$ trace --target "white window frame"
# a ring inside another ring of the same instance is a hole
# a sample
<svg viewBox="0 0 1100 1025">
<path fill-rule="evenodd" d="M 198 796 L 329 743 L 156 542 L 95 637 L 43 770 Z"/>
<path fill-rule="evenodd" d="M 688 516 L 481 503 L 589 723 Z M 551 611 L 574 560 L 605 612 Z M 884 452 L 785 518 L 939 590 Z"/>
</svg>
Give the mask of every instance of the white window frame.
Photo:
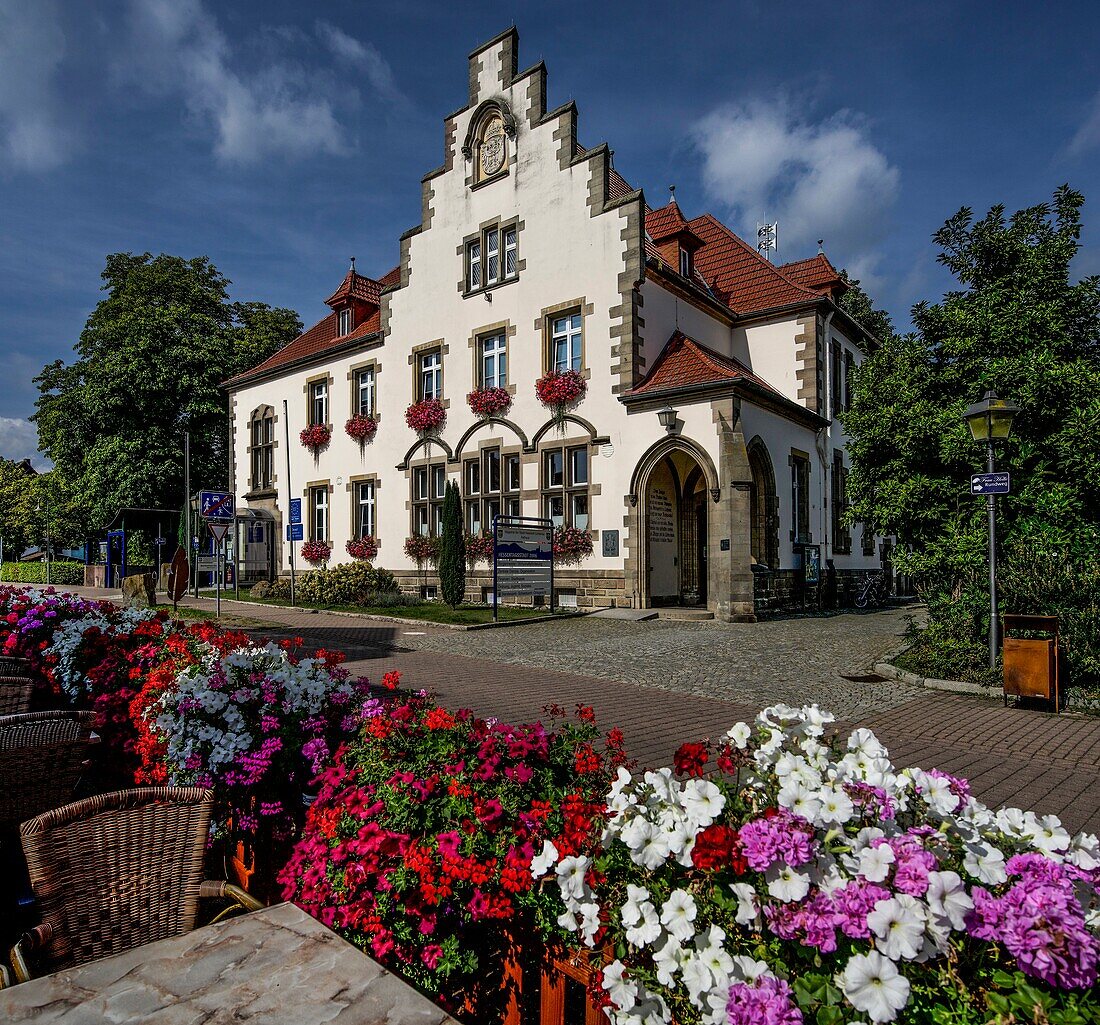
<svg viewBox="0 0 1100 1025">
<path fill-rule="evenodd" d="M 357 521 L 360 537 L 368 536 L 377 537 L 376 504 L 376 482 L 372 480 L 358 482 L 358 514 Z"/>
<path fill-rule="evenodd" d="M 322 541 L 329 541 L 329 498 L 327 485 L 310 487 L 311 540 Z"/>
<path fill-rule="evenodd" d="M 327 379 L 314 381 L 309 384 L 310 396 L 310 425 L 327 425 L 329 417 L 329 407 L 328 384 Z"/>
<path fill-rule="evenodd" d="M 357 411 L 360 416 L 373 416 L 375 412 L 375 370 L 373 366 L 360 369 L 356 373 L 357 397 Z"/>
<path fill-rule="evenodd" d="M 472 292 L 482 288 L 482 243 L 479 237 L 468 242 L 466 248 L 467 282 L 467 290 Z"/>
<path fill-rule="evenodd" d="M 421 353 L 418 359 L 419 397 L 420 401 L 442 398 L 442 352 L 438 349 L 434 349 L 427 352 Z"/>
<path fill-rule="evenodd" d="M 352 309 L 349 307 L 340 310 L 338 315 L 339 319 L 339 335 L 341 337 L 350 333 L 352 329 Z"/>
<path fill-rule="evenodd" d="M 480 341 L 480 383 L 482 388 L 500 387 L 507 388 L 507 341 L 505 333 L 500 333 L 482 337 Z"/>
<path fill-rule="evenodd" d="M 686 278 L 692 278 L 692 262 L 690 252 L 686 249 L 681 247 L 679 250 L 679 271 L 681 275 Z"/>
<path fill-rule="evenodd" d="M 515 224 L 502 229 L 504 236 L 504 256 L 502 266 L 504 279 L 511 279 L 518 276 L 518 232 Z"/>
<path fill-rule="evenodd" d="M 554 371 L 559 373 L 569 370 L 581 371 L 583 348 L 583 319 L 579 310 L 551 317 L 551 366 Z"/>
<path fill-rule="evenodd" d="M 486 230 L 484 234 L 484 250 L 485 255 L 484 268 L 484 279 L 486 285 L 496 284 L 502 280 L 502 256 L 500 242 L 500 230 L 497 226 Z"/>
</svg>

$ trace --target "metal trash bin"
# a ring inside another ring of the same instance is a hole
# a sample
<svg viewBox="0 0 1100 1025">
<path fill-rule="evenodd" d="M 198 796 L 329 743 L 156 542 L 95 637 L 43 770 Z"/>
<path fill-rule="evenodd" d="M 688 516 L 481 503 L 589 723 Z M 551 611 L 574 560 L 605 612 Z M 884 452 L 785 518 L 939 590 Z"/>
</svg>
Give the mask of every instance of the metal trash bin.
<svg viewBox="0 0 1100 1025">
<path fill-rule="evenodd" d="M 1059 620 L 1057 616 L 1035 615 L 1004 615 L 1003 620 L 1004 631 L 1003 648 L 1003 681 L 1004 701 L 1007 706 L 1008 696 L 1041 698 L 1052 703 L 1056 712 L 1060 710 L 1059 674 L 1060 649 L 1059 642 Z M 1032 636 L 1014 636 L 1025 633 Z"/>
</svg>

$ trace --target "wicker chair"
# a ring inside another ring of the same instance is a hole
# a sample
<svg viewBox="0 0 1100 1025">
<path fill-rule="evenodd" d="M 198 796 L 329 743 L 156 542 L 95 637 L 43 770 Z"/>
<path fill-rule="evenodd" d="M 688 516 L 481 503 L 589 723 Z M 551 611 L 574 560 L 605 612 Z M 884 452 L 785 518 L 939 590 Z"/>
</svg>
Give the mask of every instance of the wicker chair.
<svg viewBox="0 0 1100 1025">
<path fill-rule="evenodd" d="M 41 971 L 50 972 L 105 957 L 163 938 L 184 934 L 194 928 L 200 898 L 228 898 L 232 903 L 219 917 L 235 909 L 256 910 L 263 906 L 242 890 L 224 882 L 203 882 L 203 865 L 212 808 L 212 793 L 207 789 L 158 787 L 121 791 L 85 799 L 39 816 L 21 825 L 20 832 L 31 880 L 44 922 L 23 936 L 10 955 L 17 982 L 32 977 L 27 958 L 32 956 Z"/>
<path fill-rule="evenodd" d="M 0 677 L 15 676 L 13 677 L 33 676 L 30 663 L 28 659 L 22 657 L 12 656 L 0 656 Z"/>
<path fill-rule="evenodd" d="M 49 711 L 0 717 L 0 828 L 16 825 L 70 801 L 82 772 L 92 735 L 91 725 L 96 715 L 88 711 Z"/>
<path fill-rule="evenodd" d="M 33 688 L 33 681 L 30 677 L 0 676 L 0 715 L 15 715 L 27 712 L 30 707 Z"/>
</svg>

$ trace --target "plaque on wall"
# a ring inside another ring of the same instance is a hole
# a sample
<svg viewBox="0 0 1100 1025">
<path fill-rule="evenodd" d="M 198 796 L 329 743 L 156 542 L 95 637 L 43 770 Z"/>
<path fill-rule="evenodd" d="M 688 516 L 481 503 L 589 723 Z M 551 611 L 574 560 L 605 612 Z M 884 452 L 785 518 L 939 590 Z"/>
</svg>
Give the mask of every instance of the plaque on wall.
<svg viewBox="0 0 1100 1025">
<path fill-rule="evenodd" d="M 604 530 L 601 532 L 602 544 L 602 555 L 605 557 L 618 557 L 619 553 L 619 532 L 616 528 L 611 530 Z"/>
</svg>

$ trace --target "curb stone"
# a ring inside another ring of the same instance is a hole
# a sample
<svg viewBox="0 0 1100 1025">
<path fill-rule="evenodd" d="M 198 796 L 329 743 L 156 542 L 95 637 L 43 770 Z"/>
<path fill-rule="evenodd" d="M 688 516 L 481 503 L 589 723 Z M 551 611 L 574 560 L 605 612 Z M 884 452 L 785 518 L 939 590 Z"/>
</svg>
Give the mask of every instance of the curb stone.
<svg viewBox="0 0 1100 1025">
<path fill-rule="evenodd" d="M 881 662 L 874 665 L 874 670 L 882 676 L 902 682 L 935 690 L 975 695 L 990 698 L 1001 698 L 1000 693 L 976 683 L 963 681 L 926 678 L 898 668 L 887 662 Z"/>
</svg>

